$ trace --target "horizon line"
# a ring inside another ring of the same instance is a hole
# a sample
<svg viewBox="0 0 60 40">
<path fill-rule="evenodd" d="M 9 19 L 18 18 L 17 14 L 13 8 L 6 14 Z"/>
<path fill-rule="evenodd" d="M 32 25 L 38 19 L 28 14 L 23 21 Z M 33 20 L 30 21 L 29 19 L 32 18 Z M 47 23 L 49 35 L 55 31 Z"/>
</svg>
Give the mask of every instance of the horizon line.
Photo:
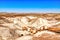
<svg viewBox="0 0 60 40">
<path fill-rule="evenodd" d="M 14 12 L 23 13 L 60 13 L 60 9 L 58 8 L 38 8 L 40 9 L 36 8 L 19 8 L 21 9 L 17 8 L 0 8 L 0 12 L 11 12 L 16 13 Z"/>
</svg>

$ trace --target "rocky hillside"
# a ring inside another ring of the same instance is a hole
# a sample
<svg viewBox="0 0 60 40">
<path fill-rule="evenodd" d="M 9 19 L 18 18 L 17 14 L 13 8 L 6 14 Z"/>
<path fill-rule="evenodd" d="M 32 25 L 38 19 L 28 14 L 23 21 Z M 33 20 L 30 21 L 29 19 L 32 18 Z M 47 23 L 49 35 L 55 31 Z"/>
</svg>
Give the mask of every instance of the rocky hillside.
<svg viewBox="0 0 60 40">
<path fill-rule="evenodd" d="M 2 13 L 1 11 L 0 16 L 0 40 L 60 40 L 60 14 L 58 13 L 54 13 L 56 14 L 52 13 L 3 13 L 5 12 Z"/>
</svg>

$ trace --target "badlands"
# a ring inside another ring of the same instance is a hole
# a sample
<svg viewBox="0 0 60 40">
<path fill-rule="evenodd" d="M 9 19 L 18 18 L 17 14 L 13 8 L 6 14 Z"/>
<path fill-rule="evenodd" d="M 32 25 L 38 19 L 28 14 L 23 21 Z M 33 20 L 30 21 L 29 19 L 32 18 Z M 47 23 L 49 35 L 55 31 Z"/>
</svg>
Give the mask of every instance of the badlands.
<svg viewBox="0 0 60 40">
<path fill-rule="evenodd" d="M 0 40 L 60 40 L 60 14 L 59 13 L 57 14 L 52 13 L 46 14 L 41 14 L 43 13 L 39 14 L 40 13 L 36 14 L 30 14 L 32 13 L 28 14 L 24 14 L 20 13 L 22 14 L 11 13 L 7 13 L 3 14 L 5 13 L 0 13 Z"/>
</svg>

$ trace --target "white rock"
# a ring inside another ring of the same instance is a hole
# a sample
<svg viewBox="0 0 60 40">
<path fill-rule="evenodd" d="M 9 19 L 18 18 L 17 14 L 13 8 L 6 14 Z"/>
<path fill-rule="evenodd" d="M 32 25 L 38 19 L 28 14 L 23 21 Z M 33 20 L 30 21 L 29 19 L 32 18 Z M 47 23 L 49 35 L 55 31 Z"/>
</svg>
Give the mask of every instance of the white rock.
<svg viewBox="0 0 60 40">
<path fill-rule="evenodd" d="M 50 31 L 44 30 L 46 31 L 41 31 L 36 33 L 36 34 L 33 35 L 36 37 L 41 36 L 46 33 L 47 34 L 51 35 L 55 35 L 55 33 Z"/>
<path fill-rule="evenodd" d="M 20 34 L 27 35 L 31 33 L 27 31 L 17 30 L 15 32 L 20 35 L 22 35 Z"/>
<path fill-rule="evenodd" d="M 32 40 L 32 36 L 24 36 L 20 37 L 14 40 Z"/>
</svg>

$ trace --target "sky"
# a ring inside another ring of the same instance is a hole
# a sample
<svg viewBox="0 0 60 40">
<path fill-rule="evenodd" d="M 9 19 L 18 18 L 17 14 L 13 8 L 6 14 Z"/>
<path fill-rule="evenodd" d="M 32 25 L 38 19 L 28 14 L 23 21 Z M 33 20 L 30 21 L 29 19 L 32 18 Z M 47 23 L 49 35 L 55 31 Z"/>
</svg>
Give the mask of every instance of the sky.
<svg viewBox="0 0 60 40">
<path fill-rule="evenodd" d="M 0 0 L 0 12 L 60 12 L 60 0 Z"/>
</svg>

